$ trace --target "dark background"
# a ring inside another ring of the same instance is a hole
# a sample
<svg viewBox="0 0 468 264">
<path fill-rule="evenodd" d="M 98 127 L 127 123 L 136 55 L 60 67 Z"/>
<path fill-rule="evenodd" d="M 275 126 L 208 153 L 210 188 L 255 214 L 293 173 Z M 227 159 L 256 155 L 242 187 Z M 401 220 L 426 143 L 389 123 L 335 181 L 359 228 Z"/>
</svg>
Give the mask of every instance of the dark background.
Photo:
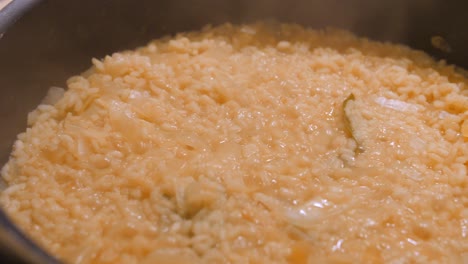
<svg viewBox="0 0 468 264">
<path fill-rule="evenodd" d="M 64 87 L 66 78 L 83 71 L 90 66 L 92 57 L 100 58 L 109 53 L 146 44 L 151 39 L 181 31 L 197 29 L 208 23 L 215 24 L 226 22 L 249 22 L 261 19 L 274 19 L 284 22 L 295 22 L 316 28 L 330 26 L 348 29 L 360 35 L 383 41 L 401 42 L 463 67 L 468 67 L 468 17 L 466 13 L 468 1 L 418 0 L 333 0 L 329 1 L 309 0 L 284 1 L 280 0 L 185 0 L 163 0 L 159 1 L 139 0 L 16 0 L 0 13 L 0 120 L 3 126 L 0 130 L 0 166 L 6 162 L 13 142 L 17 134 L 25 129 L 27 113 L 39 103 L 50 86 Z M 25 238 L 10 226 L 4 215 L 0 213 L 0 240 L 3 244 L 2 264 L 13 261 L 6 258 L 5 252 L 18 252 Z M 451 45 L 451 53 L 445 53 L 431 46 L 430 39 L 436 35 L 443 37 Z M 14 24 L 19 10 L 39 3 Z M 39 254 L 29 258 L 43 263 L 53 261 Z M 19 254 L 26 258 L 30 257 L 30 244 Z M 5 33 L 1 30 L 12 24 Z M 6 233 L 6 228 L 13 232 Z"/>
</svg>

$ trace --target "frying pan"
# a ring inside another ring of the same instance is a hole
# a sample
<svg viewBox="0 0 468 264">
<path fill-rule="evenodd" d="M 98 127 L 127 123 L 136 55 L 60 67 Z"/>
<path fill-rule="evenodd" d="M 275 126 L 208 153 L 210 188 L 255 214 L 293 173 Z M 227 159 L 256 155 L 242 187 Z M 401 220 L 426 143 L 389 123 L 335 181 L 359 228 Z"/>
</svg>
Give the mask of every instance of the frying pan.
<svg viewBox="0 0 468 264">
<path fill-rule="evenodd" d="M 16 135 L 26 129 L 26 114 L 37 106 L 50 86 L 64 87 L 67 77 L 78 74 L 91 65 L 90 60 L 93 56 L 100 58 L 109 53 L 146 44 L 149 40 L 177 32 L 198 29 L 207 24 L 219 24 L 225 22 L 240 23 L 274 19 L 283 22 L 292 22 L 315 28 L 336 27 L 347 29 L 359 35 L 382 41 L 402 43 L 427 52 L 438 59 L 443 59 L 458 66 L 468 68 L 468 30 L 467 1 L 421 0 L 332 0 L 328 1 L 310 0 L 112 0 L 0 0 L 0 125 L 0 167 L 6 162 Z M 6 262 L 13 261 L 20 263 L 58 263 L 55 259 L 42 250 L 17 229 L 0 209 L 0 243 L 1 259 Z M 444 49 L 436 48 L 430 43 L 433 36 L 444 40 Z"/>
</svg>

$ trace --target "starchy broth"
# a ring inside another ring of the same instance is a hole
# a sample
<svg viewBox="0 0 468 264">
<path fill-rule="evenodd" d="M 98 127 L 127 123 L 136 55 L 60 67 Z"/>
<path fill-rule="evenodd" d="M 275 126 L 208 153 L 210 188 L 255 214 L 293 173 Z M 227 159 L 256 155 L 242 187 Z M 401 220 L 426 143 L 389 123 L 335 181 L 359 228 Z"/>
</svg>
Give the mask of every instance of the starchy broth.
<svg viewBox="0 0 468 264">
<path fill-rule="evenodd" d="M 468 193 L 467 184 L 468 140 L 468 80 L 451 66 L 404 46 L 371 41 L 340 30 L 311 30 L 298 25 L 257 23 L 237 26 L 228 24 L 155 40 L 144 47 L 93 60 L 93 67 L 81 75 L 69 78 L 66 89 L 52 88 L 43 103 L 28 115 L 28 129 L 19 135 L 8 163 L 3 167 L 2 176 L 8 187 L 0 194 L 0 202 L 14 222 L 41 246 L 60 259 L 72 263 L 466 263 L 468 259 Z"/>
</svg>

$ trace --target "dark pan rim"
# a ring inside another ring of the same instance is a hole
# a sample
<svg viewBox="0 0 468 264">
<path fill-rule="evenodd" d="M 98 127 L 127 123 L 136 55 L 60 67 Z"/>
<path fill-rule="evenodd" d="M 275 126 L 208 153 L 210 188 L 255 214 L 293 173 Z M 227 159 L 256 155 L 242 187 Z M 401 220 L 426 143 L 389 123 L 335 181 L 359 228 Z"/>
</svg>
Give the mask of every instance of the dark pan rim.
<svg viewBox="0 0 468 264">
<path fill-rule="evenodd" d="M 6 253 L 26 263 L 49 263 L 56 264 L 61 263 L 41 248 L 20 230 L 7 215 L 3 209 L 0 209 L 0 242 L 3 246 L 2 250 L 8 251 Z M 0 42 L 3 35 L 7 30 L 11 26 L 27 12 L 43 0 L 13 0 L 0 10 Z"/>
<path fill-rule="evenodd" d="M 43 0 L 13 0 L 4 7 L 5 8 L 0 9 L 0 39 L 2 34 L 4 34 L 8 27 L 12 25 L 24 14 Z"/>
<path fill-rule="evenodd" d="M 43 264 L 41 263 L 59 264 L 60 262 L 37 245 L 18 228 L 10 219 L 2 209 L 0 212 L 0 225 L 2 236 L 2 243 L 4 247 L 2 250 L 10 250 L 6 253 L 26 263 L 34 263 Z"/>
</svg>

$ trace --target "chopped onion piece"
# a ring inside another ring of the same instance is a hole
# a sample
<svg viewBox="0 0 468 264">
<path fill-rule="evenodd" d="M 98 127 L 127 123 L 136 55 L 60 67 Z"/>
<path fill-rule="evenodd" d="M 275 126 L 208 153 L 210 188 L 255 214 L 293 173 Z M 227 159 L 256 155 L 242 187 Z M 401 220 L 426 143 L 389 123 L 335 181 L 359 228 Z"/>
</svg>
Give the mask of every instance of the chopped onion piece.
<svg viewBox="0 0 468 264">
<path fill-rule="evenodd" d="M 65 90 L 65 89 L 58 87 L 50 87 L 50 88 L 47 93 L 47 94 L 42 101 L 42 104 L 50 105 L 54 105 L 56 103 L 64 96 Z"/>
<path fill-rule="evenodd" d="M 419 110 L 420 108 L 418 105 L 407 103 L 403 101 L 392 99 L 388 99 L 384 97 L 379 97 L 374 101 L 384 107 L 392 109 L 399 111 L 410 111 L 414 112 Z"/>
<path fill-rule="evenodd" d="M 318 219 L 322 218 L 326 214 L 328 213 L 327 208 L 331 204 L 325 199 L 314 199 L 310 201 L 298 206 L 286 208 L 284 216 L 288 222 L 296 226 L 304 228 L 308 228 L 312 225 L 316 224 Z"/>
</svg>

